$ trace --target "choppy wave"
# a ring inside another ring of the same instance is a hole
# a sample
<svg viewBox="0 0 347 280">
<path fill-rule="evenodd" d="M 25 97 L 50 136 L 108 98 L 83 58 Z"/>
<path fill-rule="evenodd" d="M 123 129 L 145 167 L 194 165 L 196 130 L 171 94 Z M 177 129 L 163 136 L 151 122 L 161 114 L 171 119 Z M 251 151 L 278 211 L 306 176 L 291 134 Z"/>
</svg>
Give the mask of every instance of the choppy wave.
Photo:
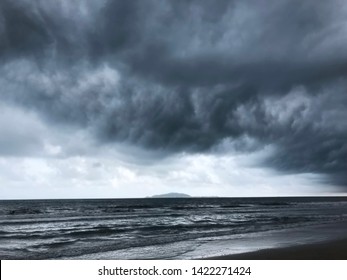
<svg viewBox="0 0 347 280">
<path fill-rule="evenodd" d="M 154 199 L 120 200 L 58 200 L 26 201 L 0 201 L 0 258 L 4 259 L 11 258 L 23 259 L 62 258 L 109 251 L 123 250 L 127 248 L 144 247 L 183 241 L 196 242 L 203 239 L 254 233 L 293 228 L 311 224 L 320 224 L 347 218 L 347 198 L 270 198 L 258 199 L 198 198 L 196 199 Z"/>
<path fill-rule="evenodd" d="M 38 209 L 24 208 L 19 208 L 11 210 L 10 210 L 6 213 L 9 215 L 19 215 L 36 214 L 40 214 L 43 212 Z"/>
</svg>

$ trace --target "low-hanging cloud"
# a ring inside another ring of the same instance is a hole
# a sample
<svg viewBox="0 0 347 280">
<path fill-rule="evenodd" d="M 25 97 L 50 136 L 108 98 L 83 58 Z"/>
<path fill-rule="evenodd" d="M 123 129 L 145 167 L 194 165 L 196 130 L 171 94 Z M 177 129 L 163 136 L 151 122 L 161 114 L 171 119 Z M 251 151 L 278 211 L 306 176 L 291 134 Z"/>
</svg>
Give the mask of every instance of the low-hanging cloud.
<svg viewBox="0 0 347 280">
<path fill-rule="evenodd" d="M 346 140 L 347 91 L 347 6 L 343 0 L 321 1 L 272 0 L 268 1 L 105 1 L 5 1 L 0 3 L 0 91 L 2 102 L 37 112 L 44 121 L 50 124 L 65 124 L 90 130 L 99 143 L 125 143 L 168 153 L 187 152 L 213 152 L 215 147 L 226 141 L 252 140 L 254 144 L 241 149 L 243 153 L 272 144 L 276 150 L 263 164 L 284 172 L 297 173 L 315 173 L 328 175 L 328 183 L 346 186 L 347 150 Z"/>
</svg>

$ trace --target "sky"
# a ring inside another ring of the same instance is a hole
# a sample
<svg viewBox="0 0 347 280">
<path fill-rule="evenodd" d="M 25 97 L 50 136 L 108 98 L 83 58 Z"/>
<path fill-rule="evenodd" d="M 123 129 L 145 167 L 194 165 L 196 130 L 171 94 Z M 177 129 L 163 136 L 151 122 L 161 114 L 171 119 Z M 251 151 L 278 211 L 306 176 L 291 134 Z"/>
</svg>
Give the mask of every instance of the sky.
<svg viewBox="0 0 347 280">
<path fill-rule="evenodd" d="M 309 195 L 347 195 L 347 4 L 345 0 L 318 1 L 314 0 L 137 0 L 129 1 L 107 0 L 0 0 L 0 199 L 61 198 L 117 198 L 142 197 L 171 192 L 180 192 L 195 196 L 286 196 Z"/>
</svg>

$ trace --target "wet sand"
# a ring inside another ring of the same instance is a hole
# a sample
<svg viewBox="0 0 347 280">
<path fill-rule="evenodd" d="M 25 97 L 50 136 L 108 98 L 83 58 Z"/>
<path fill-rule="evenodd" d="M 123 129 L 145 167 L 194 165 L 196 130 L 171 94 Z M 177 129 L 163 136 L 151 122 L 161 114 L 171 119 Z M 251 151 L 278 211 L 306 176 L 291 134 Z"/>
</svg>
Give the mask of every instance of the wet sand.
<svg viewBox="0 0 347 280">
<path fill-rule="evenodd" d="M 256 251 L 238 254 L 230 255 L 226 255 L 208 258 L 206 259 L 215 260 L 347 260 L 347 238 L 343 239 L 317 243 L 281 248 L 267 249 Z"/>
</svg>

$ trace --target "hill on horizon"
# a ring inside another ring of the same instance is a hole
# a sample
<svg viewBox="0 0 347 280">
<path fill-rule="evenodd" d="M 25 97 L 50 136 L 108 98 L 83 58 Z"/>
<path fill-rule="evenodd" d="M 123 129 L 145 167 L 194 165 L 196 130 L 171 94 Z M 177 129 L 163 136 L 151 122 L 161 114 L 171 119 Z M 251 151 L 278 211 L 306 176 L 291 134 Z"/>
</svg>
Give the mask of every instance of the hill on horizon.
<svg viewBox="0 0 347 280">
<path fill-rule="evenodd" d="M 192 196 L 182 193 L 178 193 L 172 192 L 170 193 L 162 194 L 158 195 L 154 195 L 147 198 L 188 198 Z"/>
</svg>

